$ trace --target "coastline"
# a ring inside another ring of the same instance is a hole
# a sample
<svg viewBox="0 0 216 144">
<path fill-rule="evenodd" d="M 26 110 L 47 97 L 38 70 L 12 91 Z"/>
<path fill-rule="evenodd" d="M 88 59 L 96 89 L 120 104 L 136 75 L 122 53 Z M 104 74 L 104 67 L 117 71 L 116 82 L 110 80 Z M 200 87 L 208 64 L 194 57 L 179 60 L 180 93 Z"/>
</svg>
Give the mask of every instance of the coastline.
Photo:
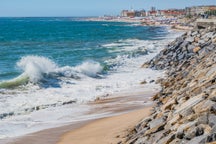
<svg viewBox="0 0 216 144">
<path fill-rule="evenodd" d="M 37 142 L 35 143 L 40 143 L 42 144 L 44 142 L 38 142 L 38 140 L 43 140 L 44 137 L 44 139 L 46 144 L 51 143 L 56 143 L 63 134 L 63 138 L 66 132 L 67 133 L 72 133 L 77 132 L 79 133 L 81 128 L 81 133 L 83 127 L 86 127 L 93 125 L 99 121 L 103 123 L 105 121 L 115 121 L 116 117 L 119 117 L 114 115 L 120 115 L 119 118 L 122 119 L 124 119 L 125 115 L 133 119 L 133 115 L 131 111 L 135 111 L 134 113 L 138 112 L 136 110 L 144 107 L 142 106 L 144 105 L 141 106 L 134 104 L 130 107 L 125 106 L 121 107 L 117 107 L 113 105 L 109 105 L 111 106 L 108 112 L 113 113 L 105 117 L 109 117 L 107 118 L 102 118 L 89 120 L 74 124 L 56 128 L 53 128 L 38 132 L 19 138 L 21 139 L 14 140 L 16 141 L 11 143 L 14 144 L 23 144 L 23 142 L 27 142 L 26 141 L 32 144 L 33 144 L 32 141 Z M 97 107 L 93 112 L 97 111 L 102 111 L 107 108 L 107 105 L 103 104 L 105 103 L 109 103 L 110 101 L 114 103 L 117 102 L 118 102 L 119 105 L 119 100 L 118 96 L 117 98 L 108 97 L 106 100 L 106 98 L 89 104 L 92 105 L 102 104 L 101 107 Z M 122 97 L 126 103 L 131 103 L 130 97 L 133 97 L 132 93 L 128 95 L 127 91 L 126 94 L 127 92 L 128 97 Z M 129 124 L 124 125 L 124 130 L 128 129 L 128 127 L 130 127 L 135 126 L 135 122 L 134 124 L 129 123 Z M 145 103 L 149 100 L 148 99 L 154 94 L 152 92 L 150 96 L 142 102 Z M 143 114 L 138 116 L 142 116 L 141 118 L 137 119 L 136 123 L 137 123 L 143 118 Z M 112 110 L 113 106 L 114 107 L 118 108 L 118 110 Z M 143 109 L 139 111 L 147 111 Z M 121 114 L 123 113 L 128 113 L 126 114 Z M 103 132 L 103 127 L 102 130 Z"/>
<path fill-rule="evenodd" d="M 181 22 L 175 23 L 169 19 L 167 19 L 167 23 L 160 22 L 156 19 L 152 18 L 147 18 L 149 17 L 139 19 L 126 17 L 118 17 L 110 18 L 102 17 L 98 17 L 96 18 L 87 18 L 84 20 L 89 21 L 110 22 L 119 22 L 134 23 L 134 25 L 143 26 L 155 26 L 157 27 L 162 26 L 169 27 L 174 30 L 179 31 L 185 31 L 185 32 L 193 29 L 194 28 L 190 26 L 186 26 L 185 23 L 189 20 L 182 20 L 178 19 L 176 20 Z"/>
<path fill-rule="evenodd" d="M 30 144 L 50 144 L 65 143 L 65 139 L 68 143 L 72 143 L 68 139 L 70 139 L 71 135 L 76 135 L 83 132 L 87 135 L 75 140 L 81 140 L 85 137 L 85 140 L 91 139 L 93 135 L 88 137 L 88 133 L 93 134 L 91 131 L 96 131 L 93 127 L 97 127 L 98 134 L 95 133 L 94 137 L 99 136 L 101 140 L 103 140 L 102 135 L 98 135 L 107 131 L 104 130 L 107 126 L 110 131 L 108 136 L 107 141 L 110 139 L 116 142 L 117 139 L 119 141 L 125 139 L 122 137 L 126 137 L 127 130 L 133 127 L 143 118 L 143 114 L 149 114 L 152 107 L 152 102 L 151 104 L 150 98 L 159 90 L 155 90 L 155 91 L 131 93 L 127 92 L 99 99 L 94 102 L 88 104 L 95 108 L 88 114 L 95 113 L 109 113 L 103 117 L 86 120 L 84 120 L 74 123 L 63 126 L 58 127 L 44 130 L 11 140 L 6 143 L 11 144 L 21 144 L 25 143 Z M 121 134 L 121 137 L 117 136 Z M 97 138 L 93 140 L 98 140 Z M 79 143 L 84 143 L 83 141 Z M 121 125 L 121 127 L 117 126 Z M 69 133 L 69 138 L 68 136 Z"/>
<path fill-rule="evenodd" d="M 138 110 L 137 110 L 116 116 L 101 119 L 91 122 L 84 126 L 69 132 L 63 135 L 60 140 L 57 144 L 69 144 L 73 143 L 80 144 L 99 144 L 104 143 L 102 144 L 119 143 L 125 141 L 127 135 L 133 128 L 142 118 L 147 116 L 151 114 L 150 113 L 152 107 L 145 107 L 145 108 Z"/>
</svg>

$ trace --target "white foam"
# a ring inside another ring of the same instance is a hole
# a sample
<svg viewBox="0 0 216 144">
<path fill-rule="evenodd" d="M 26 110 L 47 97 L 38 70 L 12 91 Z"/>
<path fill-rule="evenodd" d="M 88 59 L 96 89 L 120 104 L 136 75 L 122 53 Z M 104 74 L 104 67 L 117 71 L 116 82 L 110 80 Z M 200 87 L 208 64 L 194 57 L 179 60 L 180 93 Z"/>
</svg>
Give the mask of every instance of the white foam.
<svg viewBox="0 0 216 144">
<path fill-rule="evenodd" d="M 45 57 L 37 56 L 25 56 L 27 57 L 22 57 L 20 61 L 17 64 L 18 67 L 24 71 L 24 75 L 27 75 L 29 77 L 30 81 L 36 83 L 43 78 L 43 74 L 47 74 L 53 72 L 57 67 L 57 66 L 54 62 L 49 59 Z"/>
<path fill-rule="evenodd" d="M 119 41 L 124 46 L 119 45 L 123 50 L 132 51 L 140 47 L 144 47 L 152 52 L 147 55 L 145 55 L 134 57 L 130 57 L 127 55 L 120 55 L 114 59 L 107 60 L 106 63 L 116 65 L 108 75 L 100 79 L 93 78 L 100 74 L 103 68 L 98 62 L 85 62 L 80 65 L 73 67 L 67 66 L 63 67 L 59 67 L 51 60 L 43 57 L 35 56 L 28 56 L 23 58 L 18 62 L 18 66 L 30 77 L 33 82 L 40 80 L 43 76 L 43 74 L 53 73 L 60 73 L 64 75 L 63 77 L 59 77 L 59 87 L 42 88 L 37 85 L 30 83 L 26 86 L 17 90 L 5 90 L 2 95 L 0 92 L 0 105 L 1 113 L 15 112 L 15 114 L 21 114 L 16 116 L 8 117 L 0 122 L 0 137 L 9 137 L 18 136 L 49 127 L 57 126 L 70 121 L 72 116 L 81 116 L 80 118 L 87 119 L 87 117 L 82 117 L 81 111 L 86 111 L 86 109 L 83 110 L 74 108 L 68 109 L 67 110 L 60 106 L 62 103 L 74 100 L 79 104 L 94 100 L 96 97 L 123 91 L 141 88 L 146 90 L 153 89 L 159 89 L 159 86 L 152 83 L 144 85 L 139 84 L 144 80 L 150 82 L 151 80 L 155 80 L 163 75 L 163 72 L 140 68 L 140 67 L 144 62 L 149 60 L 157 54 L 171 40 L 148 41 L 144 41 L 133 39 Z M 51 107 L 35 112 L 26 112 L 25 109 L 40 106 L 51 105 L 56 104 L 57 108 Z M 125 43 L 132 44 L 134 48 L 127 47 Z M 43 115 L 52 115 L 52 117 L 45 117 L 43 120 Z M 80 79 L 74 79 L 74 75 L 82 78 Z M 10 127 L 14 128 L 13 131 L 9 130 Z M 46 112 L 51 109 L 50 113 Z M 12 132 L 16 130 L 16 134 Z M 109 50 L 109 44 L 107 47 Z"/>
<path fill-rule="evenodd" d="M 100 64 L 100 63 L 92 61 L 87 61 L 78 66 L 74 68 L 75 70 L 88 76 L 92 77 L 96 77 L 97 75 L 98 74 L 102 72 L 103 68 Z"/>
</svg>

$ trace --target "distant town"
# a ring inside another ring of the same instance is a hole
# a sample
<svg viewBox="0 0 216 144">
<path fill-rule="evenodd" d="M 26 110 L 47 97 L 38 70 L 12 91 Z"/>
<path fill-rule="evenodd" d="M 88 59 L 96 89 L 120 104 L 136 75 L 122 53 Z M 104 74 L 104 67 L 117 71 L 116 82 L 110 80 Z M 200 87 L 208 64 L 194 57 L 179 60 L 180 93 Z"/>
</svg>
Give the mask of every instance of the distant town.
<svg viewBox="0 0 216 144">
<path fill-rule="evenodd" d="M 121 14 L 121 17 L 128 17 L 132 18 L 137 17 L 156 16 L 192 16 L 205 14 L 207 12 L 216 11 L 216 5 L 212 5 L 208 6 L 199 6 L 187 7 L 184 9 L 174 9 L 156 10 L 156 8 L 152 6 L 150 11 L 140 10 L 133 10 L 131 7 L 131 10 L 122 10 Z"/>
<path fill-rule="evenodd" d="M 214 23 L 216 20 L 216 5 L 211 5 L 205 6 L 207 5 L 203 6 L 197 6 L 187 7 L 183 9 L 171 9 L 157 10 L 156 7 L 151 7 L 150 11 L 142 10 L 135 10 L 132 8 L 129 10 L 122 10 L 119 15 L 120 16 L 112 16 L 106 15 L 101 17 L 95 18 L 89 18 L 86 20 L 93 21 L 100 21 L 121 22 L 126 22 L 139 23 L 136 25 L 151 26 L 171 26 L 173 29 L 184 30 L 192 29 L 196 23 L 197 19 L 213 19 Z"/>
</svg>

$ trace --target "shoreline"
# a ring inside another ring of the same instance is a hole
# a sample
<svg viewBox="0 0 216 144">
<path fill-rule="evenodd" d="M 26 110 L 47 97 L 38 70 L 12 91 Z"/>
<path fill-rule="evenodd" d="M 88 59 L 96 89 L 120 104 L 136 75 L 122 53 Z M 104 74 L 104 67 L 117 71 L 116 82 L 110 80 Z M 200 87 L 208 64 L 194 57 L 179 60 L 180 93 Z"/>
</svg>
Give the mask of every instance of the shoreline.
<svg viewBox="0 0 216 144">
<path fill-rule="evenodd" d="M 119 22 L 132 23 L 136 24 L 140 26 L 144 26 L 161 27 L 169 27 L 174 30 L 181 31 L 188 31 L 193 29 L 193 27 L 187 26 L 185 26 L 183 22 L 179 23 L 171 23 L 173 22 L 165 23 L 161 23 L 156 20 L 158 19 L 153 19 L 149 20 L 148 18 L 138 19 L 125 17 L 117 18 L 107 19 L 102 17 L 99 17 L 95 18 L 86 18 L 85 21 L 108 22 Z M 180 20 L 179 17 L 178 20 Z"/>
<path fill-rule="evenodd" d="M 53 142 L 55 142 L 55 144 L 58 140 L 57 139 L 69 131 L 73 131 L 69 133 L 73 133 L 74 131 L 78 131 L 84 127 L 92 124 L 93 123 L 97 123 L 97 121 L 101 121 L 99 120 L 105 121 L 110 118 L 119 117 L 114 115 L 118 114 L 123 115 L 122 113 L 126 113 L 125 115 L 129 115 L 128 117 L 132 118 L 133 120 L 133 116 L 131 116 L 132 110 L 136 110 L 141 108 L 139 105 L 133 104 L 134 105 L 129 108 L 127 106 L 121 107 L 116 107 L 120 109 L 116 110 L 112 110 L 113 107 L 115 107 L 115 105 L 110 106 L 110 108 L 108 112 L 113 113 L 107 116 L 109 118 L 102 118 L 84 121 L 81 122 L 75 126 L 76 125 L 70 125 L 53 128 L 45 130 L 24 136 L 19 139 L 15 140 L 16 141 L 11 143 L 14 144 L 22 144 L 27 141 L 32 141 L 29 143 L 33 144 L 32 142 L 43 144 L 43 142 L 39 142 L 36 140 L 43 140 L 40 138 L 44 138 L 45 140 L 44 144 L 48 144 L 49 142 L 47 141 L 50 141 L 50 144 Z M 104 101 L 109 100 L 105 103 L 110 103 L 110 101 L 116 103 L 114 102 L 119 102 L 119 99 L 117 98 L 112 99 L 112 97 L 107 97 L 107 98 L 91 103 L 89 103 L 90 105 L 101 104 L 101 107 L 98 107 L 94 110 L 98 111 L 102 111 L 107 108 L 107 105 L 105 105 L 104 106 Z M 129 98 L 123 96 L 122 99 L 130 103 L 131 102 Z M 123 128 L 125 129 L 129 128 L 128 127 L 128 125 Z M 141 118 L 136 122 L 137 124 L 141 119 Z M 130 93 L 129 96 L 129 97 L 133 97 Z M 142 117 L 143 119 L 143 115 L 141 115 Z M 146 102 L 147 100 L 143 101 Z M 127 92 L 126 92 L 127 94 L 129 93 Z M 147 97 L 150 98 L 150 97 L 151 96 Z M 55 140 L 53 139 L 54 137 L 55 139 Z M 49 138 L 51 139 L 46 139 Z M 51 136 L 50 134 L 51 132 Z"/>
<path fill-rule="evenodd" d="M 104 113 L 108 112 L 108 114 L 102 117 L 85 120 L 84 120 L 74 123 L 69 124 L 54 128 L 47 129 L 20 137 L 9 140 L 11 141 L 6 141 L 6 143 L 11 144 L 21 144 L 25 143 L 38 144 L 38 143 L 43 144 L 56 144 L 61 140 L 62 136 L 75 131 L 79 131 L 85 127 L 92 124 L 93 123 L 97 124 L 98 121 L 104 122 L 109 121 L 108 123 L 110 123 L 114 122 L 116 118 L 123 121 L 125 116 L 129 118 L 134 119 L 134 114 L 132 113 L 139 113 L 139 111 L 146 111 L 146 107 L 147 108 L 151 109 L 152 105 L 150 98 L 156 93 L 156 89 L 155 92 L 142 92 L 132 93 L 124 92 L 126 93 L 117 94 L 113 96 L 107 97 L 102 98 L 88 104 L 94 107 L 89 114 L 96 113 L 101 114 L 99 113 Z M 136 122 L 137 123 L 143 118 L 143 114 L 139 114 L 139 116 Z M 101 131 L 101 132 L 104 130 L 103 127 L 107 126 L 103 124 Z M 127 129 L 128 125 L 126 124 L 123 128 Z M 134 126 L 136 125 L 134 124 L 128 123 L 129 125 Z"/>
<path fill-rule="evenodd" d="M 126 140 L 127 135 L 132 131 L 134 126 L 145 117 L 149 116 L 152 108 L 150 105 L 150 107 L 146 107 L 139 110 L 137 110 L 116 116 L 108 117 L 109 118 L 104 118 L 90 122 L 87 124 L 77 129 L 76 129 L 64 134 L 60 139 L 60 141 L 56 144 L 69 144 L 73 143 L 80 144 L 101 144 L 101 143 L 105 144 L 116 143 L 120 143 Z"/>
</svg>

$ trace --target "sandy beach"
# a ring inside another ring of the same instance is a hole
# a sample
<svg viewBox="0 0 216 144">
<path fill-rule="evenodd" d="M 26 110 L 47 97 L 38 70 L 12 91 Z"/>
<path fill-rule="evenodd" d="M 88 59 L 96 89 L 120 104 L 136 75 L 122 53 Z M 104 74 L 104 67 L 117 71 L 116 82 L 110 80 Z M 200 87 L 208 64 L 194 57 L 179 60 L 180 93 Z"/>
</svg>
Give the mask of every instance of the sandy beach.
<svg viewBox="0 0 216 144">
<path fill-rule="evenodd" d="M 119 115 L 100 119 L 97 120 L 87 121 L 74 125 L 65 126 L 57 128 L 50 129 L 39 132 L 26 136 L 15 141 L 11 142 L 11 144 L 39 144 L 37 143 L 44 144 L 74 144 L 72 143 L 79 144 L 115 144 L 121 141 L 125 141 L 125 139 L 127 135 L 138 122 L 144 118 L 144 117 L 149 115 L 151 111 L 152 106 L 148 106 L 143 108 Z"/>
<path fill-rule="evenodd" d="M 152 108 L 152 102 L 148 99 L 155 94 L 157 90 L 152 90 L 150 91 L 128 92 L 121 93 L 102 98 L 87 104 L 94 107 L 87 115 L 94 113 L 107 113 L 103 117 L 81 121 L 67 125 L 55 128 L 48 129 L 34 133 L 26 135 L 26 136 L 14 139 L 8 142 L 10 144 L 24 144 L 22 143 L 31 144 L 72 144 L 70 143 L 82 144 L 89 143 L 87 144 L 108 143 L 117 143 L 125 138 L 128 133 L 141 119 L 150 114 L 151 106 Z"/>
<path fill-rule="evenodd" d="M 139 121 L 144 117 L 149 115 L 150 113 L 151 107 L 147 107 L 142 109 L 131 112 L 117 116 L 100 119 L 89 123 L 89 124 L 82 126 L 82 127 L 67 133 L 63 135 L 58 143 L 59 144 L 73 144 L 71 143 L 78 144 L 115 144 L 121 141 L 124 141 L 126 136 Z"/>
</svg>

